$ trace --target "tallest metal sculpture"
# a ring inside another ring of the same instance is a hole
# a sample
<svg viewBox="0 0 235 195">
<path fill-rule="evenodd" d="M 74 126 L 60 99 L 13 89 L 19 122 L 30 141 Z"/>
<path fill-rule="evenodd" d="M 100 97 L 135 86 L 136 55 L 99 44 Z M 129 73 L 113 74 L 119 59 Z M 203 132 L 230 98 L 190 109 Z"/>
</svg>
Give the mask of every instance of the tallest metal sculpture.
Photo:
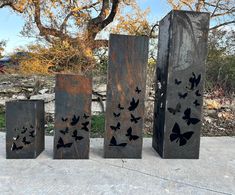
<svg viewBox="0 0 235 195">
<path fill-rule="evenodd" d="M 154 114 L 153 146 L 163 158 L 199 158 L 201 120 L 203 100 L 203 86 L 205 75 L 205 62 L 207 54 L 207 43 L 209 24 L 209 14 L 207 13 L 192 12 L 188 11 L 171 11 L 167 16 L 160 21 L 160 27 L 158 51 L 158 56 L 156 76 L 156 92 Z"/>
</svg>

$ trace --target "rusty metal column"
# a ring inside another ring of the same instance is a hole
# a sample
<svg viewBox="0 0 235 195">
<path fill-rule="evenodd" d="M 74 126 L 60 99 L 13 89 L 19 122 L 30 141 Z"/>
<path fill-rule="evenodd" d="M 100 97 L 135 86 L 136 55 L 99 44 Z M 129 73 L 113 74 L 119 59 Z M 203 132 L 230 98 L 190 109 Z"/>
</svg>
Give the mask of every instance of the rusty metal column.
<svg viewBox="0 0 235 195">
<path fill-rule="evenodd" d="M 148 59 L 148 48 L 149 38 L 142 36 L 137 36 L 115 35 L 110 35 L 109 48 L 108 82 L 107 88 L 106 123 L 106 128 L 104 140 L 104 158 L 141 158 L 142 154 L 142 140 L 144 112 L 144 106 L 146 83 L 146 71 Z"/>
<path fill-rule="evenodd" d="M 12 101 L 6 103 L 6 158 L 11 159 L 27 159 L 36 158 L 44 149 L 44 139 L 45 141 L 44 132 L 44 101 L 40 100 L 21 100 L 19 101 Z"/>
<path fill-rule="evenodd" d="M 91 112 L 92 90 L 92 78 L 79 75 L 60 74 L 56 76 L 55 103 L 55 123 L 54 146 L 54 159 L 88 159 L 89 157 L 90 136 L 91 122 Z"/>
<path fill-rule="evenodd" d="M 189 11 L 171 11 L 165 18 L 160 21 L 160 27 L 158 51 L 156 88 L 153 137 L 153 146 L 163 158 L 183 158 L 190 159 L 199 158 L 200 136 L 203 99 L 203 86 L 205 75 L 205 62 L 207 54 L 207 41 L 209 25 L 209 14 Z"/>
</svg>

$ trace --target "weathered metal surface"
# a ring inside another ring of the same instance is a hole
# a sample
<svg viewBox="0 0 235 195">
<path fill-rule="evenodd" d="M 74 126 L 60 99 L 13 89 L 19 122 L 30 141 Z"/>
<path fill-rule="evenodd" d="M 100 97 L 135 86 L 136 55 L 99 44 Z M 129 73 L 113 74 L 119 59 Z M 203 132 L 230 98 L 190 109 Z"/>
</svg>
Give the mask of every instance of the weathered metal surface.
<svg viewBox="0 0 235 195">
<path fill-rule="evenodd" d="M 111 35 L 110 34 L 109 49 L 108 81 L 107 90 L 106 113 L 106 129 L 104 139 L 104 158 L 141 158 L 142 152 L 142 134 L 144 114 L 144 105 L 146 82 L 146 71 L 148 56 L 148 45 L 149 41 L 147 37 L 141 36 Z"/>
<path fill-rule="evenodd" d="M 44 149 L 44 102 L 41 100 L 22 100 L 18 101 L 12 101 L 6 103 L 6 158 L 11 159 L 27 159 L 36 158 Z"/>
<path fill-rule="evenodd" d="M 92 84 L 92 78 L 78 75 L 60 74 L 56 76 L 55 103 L 55 124 L 54 147 L 54 159 L 89 159 L 89 152 L 90 138 L 89 140 L 91 125 L 91 118 Z"/>
<path fill-rule="evenodd" d="M 160 23 L 160 28 L 158 52 L 158 60 L 156 78 L 156 95 L 154 113 L 153 146 L 163 158 L 184 158 L 189 159 L 199 158 L 201 119 L 203 98 L 203 86 L 205 74 L 205 61 L 207 53 L 207 42 L 209 23 L 209 13 L 203 13 L 183 11 L 171 11 Z"/>
</svg>

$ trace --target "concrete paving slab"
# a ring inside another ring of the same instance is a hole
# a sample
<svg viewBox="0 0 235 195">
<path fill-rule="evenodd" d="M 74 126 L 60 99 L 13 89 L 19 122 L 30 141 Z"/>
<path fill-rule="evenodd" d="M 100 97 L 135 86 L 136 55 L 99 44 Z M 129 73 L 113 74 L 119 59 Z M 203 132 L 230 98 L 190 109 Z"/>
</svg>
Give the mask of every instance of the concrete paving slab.
<svg viewBox="0 0 235 195">
<path fill-rule="evenodd" d="M 145 138 L 143 148 L 143 159 L 103 159 L 103 139 L 91 139 L 91 151 L 89 160 L 53 160 L 53 137 L 46 137 L 46 149 L 37 159 L 27 160 L 9 160 L 5 159 L 5 134 L 0 132 L 0 194 L 15 194 L 19 195 L 34 194 L 91 194 L 99 195 L 120 194 L 124 195 L 133 194 L 137 195 L 150 194 L 207 194 L 235 194 L 235 137 L 202 137 L 201 142 L 200 160 L 161 159 L 151 146 L 152 142 L 150 138 Z"/>
</svg>

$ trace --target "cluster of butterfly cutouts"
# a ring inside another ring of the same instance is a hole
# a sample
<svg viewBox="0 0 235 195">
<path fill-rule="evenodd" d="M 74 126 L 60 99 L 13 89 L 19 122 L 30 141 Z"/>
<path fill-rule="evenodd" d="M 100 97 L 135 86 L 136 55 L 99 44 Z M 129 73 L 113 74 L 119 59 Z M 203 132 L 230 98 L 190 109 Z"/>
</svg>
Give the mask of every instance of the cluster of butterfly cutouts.
<svg viewBox="0 0 235 195">
<path fill-rule="evenodd" d="M 33 126 L 31 125 L 29 125 L 29 127 L 24 126 L 21 128 L 16 128 L 14 129 L 15 133 L 16 136 L 13 137 L 13 141 L 11 149 L 12 151 L 16 151 L 21 150 L 28 145 L 29 145 L 34 142 L 35 136 L 35 131 Z"/>
<path fill-rule="evenodd" d="M 75 141 L 83 140 L 84 138 L 83 136 L 79 136 L 79 133 L 78 126 L 81 119 L 80 120 L 80 116 L 78 116 L 74 115 L 70 120 L 67 118 L 61 118 L 62 121 L 65 125 L 65 129 L 59 130 L 60 135 L 57 144 L 57 149 L 64 148 L 70 148 L 73 144 L 73 142 L 71 142 L 65 143 L 63 139 L 66 135 L 66 137 L 71 136 L 74 140 Z M 84 114 L 82 117 L 85 121 L 81 123 L 82 128 L 81 126 L 80 130 L 83 131 L 89 132 L 89 130 L 88 126 L 90 122 L 86 120 L 90 117 L 88 115 L 84 113 Z M 70 131 L 71 129 L 72 133 L 71 135 Z"/>
<path fill-rule="evenodd" d="M 185 145 L 190 138 L 191 138 L 194 133 L 193 131 L 189 131 L 184 133 L 181 133 L 181 130 L 179 125 L 176 121 L 172 129 L 172 133 L 170 135 L 170 140 L 171 142 L 176 141 L 177 144 L 178 142 L 180 147 L 181 146 Z M 193 72 L 191 77 L 189 79 L 190 86 L 186 86 L 186 88 L 188 91 L 189 92 L 182 93 L 180 92 L 178 93 L 179 99 L 183 99 L 184 100 L 187 98 L 188 94 L 193 92 L 195 94 L 196 98 L 200 96 L 202 96 L 197 88 L 201 80 L 201 74 L 198 75 L 198 76 Z M 187 123 L 188 127 L 190 125 L 196 125 L 196 124 L 201 121 L 197 118 L 191 117 L 191 108 L 187 108 L 184 112 L 184 116 L 181 118 Z M 179 103 L 178 102 L 175 108 L 168 108 L 168 111 L 174 115 L 181 112 L 181 104 Z M 175 78 L 175 85 L 181 85 L 182 83 L 183 82 Z M 195 99 L 195 101 L 193 103 L 195 107 L 200 106 L 200 105 L 197 99 Z"/>
<path fill-rule="evenodd" d="M 133 97 L 131 101 L 130 102 L 129 107 L 127 108 L 130 113 L 130 122 L 136 124 L 141 120 L 141 117 L 138 117 L 133 114 L 133 110 L 134 112 L 137 108 L 139 104 L 139 99 Z M 115 126 L 111 125 L 110 128 L 114 133 L 115 135 L 115 132 L 121 129 L 121 124 L 118 120 L 120 117 L 122 113 L 125 109 L 120 103 L 119 103 L 117 107 L 118 111 L 113 113 L 113 116 L 116 120 L 117 118 L 117 123 Z M 134 141 L 140 138 L 139 137 L 138 135 L 133 135 L 133 130 L 131 126 L 127 129 L 125 136 L 128 138 L 129 141 Z M 124 147 L 128 144 L 126 143 L 117 143 L 117 141 L 114 135 L 113 135 L 110 141 L 109 147 L 110 146 L 119 146 Z M 137 87 L 136 86 L 135 93 L 139 95 L 141 93 L 141 89 L 140 89 Z"/>
</svg>

